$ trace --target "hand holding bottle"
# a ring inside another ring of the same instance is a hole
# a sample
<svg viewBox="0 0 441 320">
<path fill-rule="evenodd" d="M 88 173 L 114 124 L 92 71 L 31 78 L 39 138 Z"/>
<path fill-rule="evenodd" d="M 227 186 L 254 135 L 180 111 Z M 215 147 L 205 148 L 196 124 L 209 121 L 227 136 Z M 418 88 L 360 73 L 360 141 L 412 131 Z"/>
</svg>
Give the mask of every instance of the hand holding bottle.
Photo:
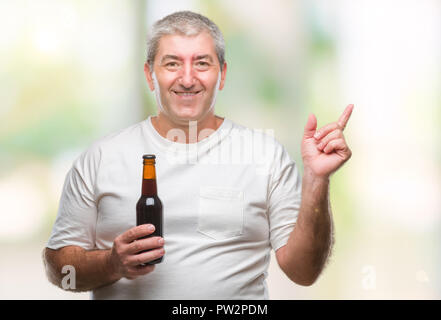
<svg viewBox="0 0 441 320">
<path fill-rule="evenodd" d="M 144 224 L 132 228 L 115 238 L 110 255 L 110 264 L 113 271 L 120 277 L 124 277 L 130 279 L 134 279 L 138 277 L 149 273 L 153 271 L 155 266 L 147 263 L 157 259 L 163 256 L 165 252 L 163 247 L 164 241 L 162 237 L 150 237 L 139 240 L 137 239 L 151 235 L 155 230 L 154 226 L 150 224 Z"/>
</svg>

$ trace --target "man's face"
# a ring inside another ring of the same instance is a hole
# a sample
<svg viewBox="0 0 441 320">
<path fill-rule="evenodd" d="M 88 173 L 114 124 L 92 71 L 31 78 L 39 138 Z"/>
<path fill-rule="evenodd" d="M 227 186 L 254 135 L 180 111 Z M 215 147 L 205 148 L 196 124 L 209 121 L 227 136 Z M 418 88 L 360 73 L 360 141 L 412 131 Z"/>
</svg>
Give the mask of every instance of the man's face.
<svg viewBox="0 0 441 320">
<path fill-rule="evenodd" d="M 160 111 L 174 122 L 179 122 L 193 120 L 202 120 L 208 114 L 214 114 L 214 110 L 211 108 L 217 89 L 221 90 L 224 84 L 226 69 L 226 63 L 220 75 L 220 67 L 212 37 L 205 31 L 196 36 L 168 35 L 161 37 L 152 70 L 156 76 L 158 88 L 156 88 L 147 63 L 144 68 L 150 89 L 159 89 L 161 102 Z M 220 84 L 217 80 L 221 74 Z"/>
</svg>

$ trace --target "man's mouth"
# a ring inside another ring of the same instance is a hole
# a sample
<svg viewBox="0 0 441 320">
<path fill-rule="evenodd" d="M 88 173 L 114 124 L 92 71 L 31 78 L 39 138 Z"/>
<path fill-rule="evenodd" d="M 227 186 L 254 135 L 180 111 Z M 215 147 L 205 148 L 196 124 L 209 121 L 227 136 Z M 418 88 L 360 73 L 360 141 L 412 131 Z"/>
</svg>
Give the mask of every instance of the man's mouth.
<svg viewBox="0 0 441 320">
<path fill-rule="evenodd" d="M 173 93 L 180 97 L 185 98 L 190 98 L 194 97 L 199 94 L 203 90 L 195 91 L 178 91 L 172 90 Z"/>
</svg>

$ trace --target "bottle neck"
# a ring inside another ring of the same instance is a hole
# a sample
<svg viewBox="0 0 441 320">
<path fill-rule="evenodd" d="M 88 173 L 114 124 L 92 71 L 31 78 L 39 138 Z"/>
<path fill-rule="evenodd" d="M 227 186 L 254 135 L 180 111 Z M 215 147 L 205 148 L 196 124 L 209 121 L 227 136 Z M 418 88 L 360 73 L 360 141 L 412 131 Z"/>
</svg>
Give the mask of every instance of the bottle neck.
<svg viewBox="0 0 441 320">
<path fill-rule="evenodd" d="M 157 195 L 157 194 L 156 171 L 154 162 L 150 160 L 144 160 L 143 173 L 142 191 L 142 195 L 149 196 L 153 196 Z"/>
<path fill-rule="evenodd" d="M 142 186 L 142 195 L 145 196 L 157 196 L 157 188 L 156 179 L 143 179 Z"/>
</svg>

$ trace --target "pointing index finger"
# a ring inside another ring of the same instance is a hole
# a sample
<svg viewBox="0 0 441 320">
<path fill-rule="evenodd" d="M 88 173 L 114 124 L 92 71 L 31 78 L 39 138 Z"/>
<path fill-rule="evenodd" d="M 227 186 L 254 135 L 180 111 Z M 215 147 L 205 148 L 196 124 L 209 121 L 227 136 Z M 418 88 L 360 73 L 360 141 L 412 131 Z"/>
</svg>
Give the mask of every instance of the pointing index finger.
<svg viewBox="0 0 441 320">
<path fill-rule="evenodd" d="M 352 113 L 354 106 L 353 104 L 349 104 L 346 108 L 343 113 L 340 117 L 338 121 L 338 125 L 344 130 L 349 119 Z"/>
</svg>

